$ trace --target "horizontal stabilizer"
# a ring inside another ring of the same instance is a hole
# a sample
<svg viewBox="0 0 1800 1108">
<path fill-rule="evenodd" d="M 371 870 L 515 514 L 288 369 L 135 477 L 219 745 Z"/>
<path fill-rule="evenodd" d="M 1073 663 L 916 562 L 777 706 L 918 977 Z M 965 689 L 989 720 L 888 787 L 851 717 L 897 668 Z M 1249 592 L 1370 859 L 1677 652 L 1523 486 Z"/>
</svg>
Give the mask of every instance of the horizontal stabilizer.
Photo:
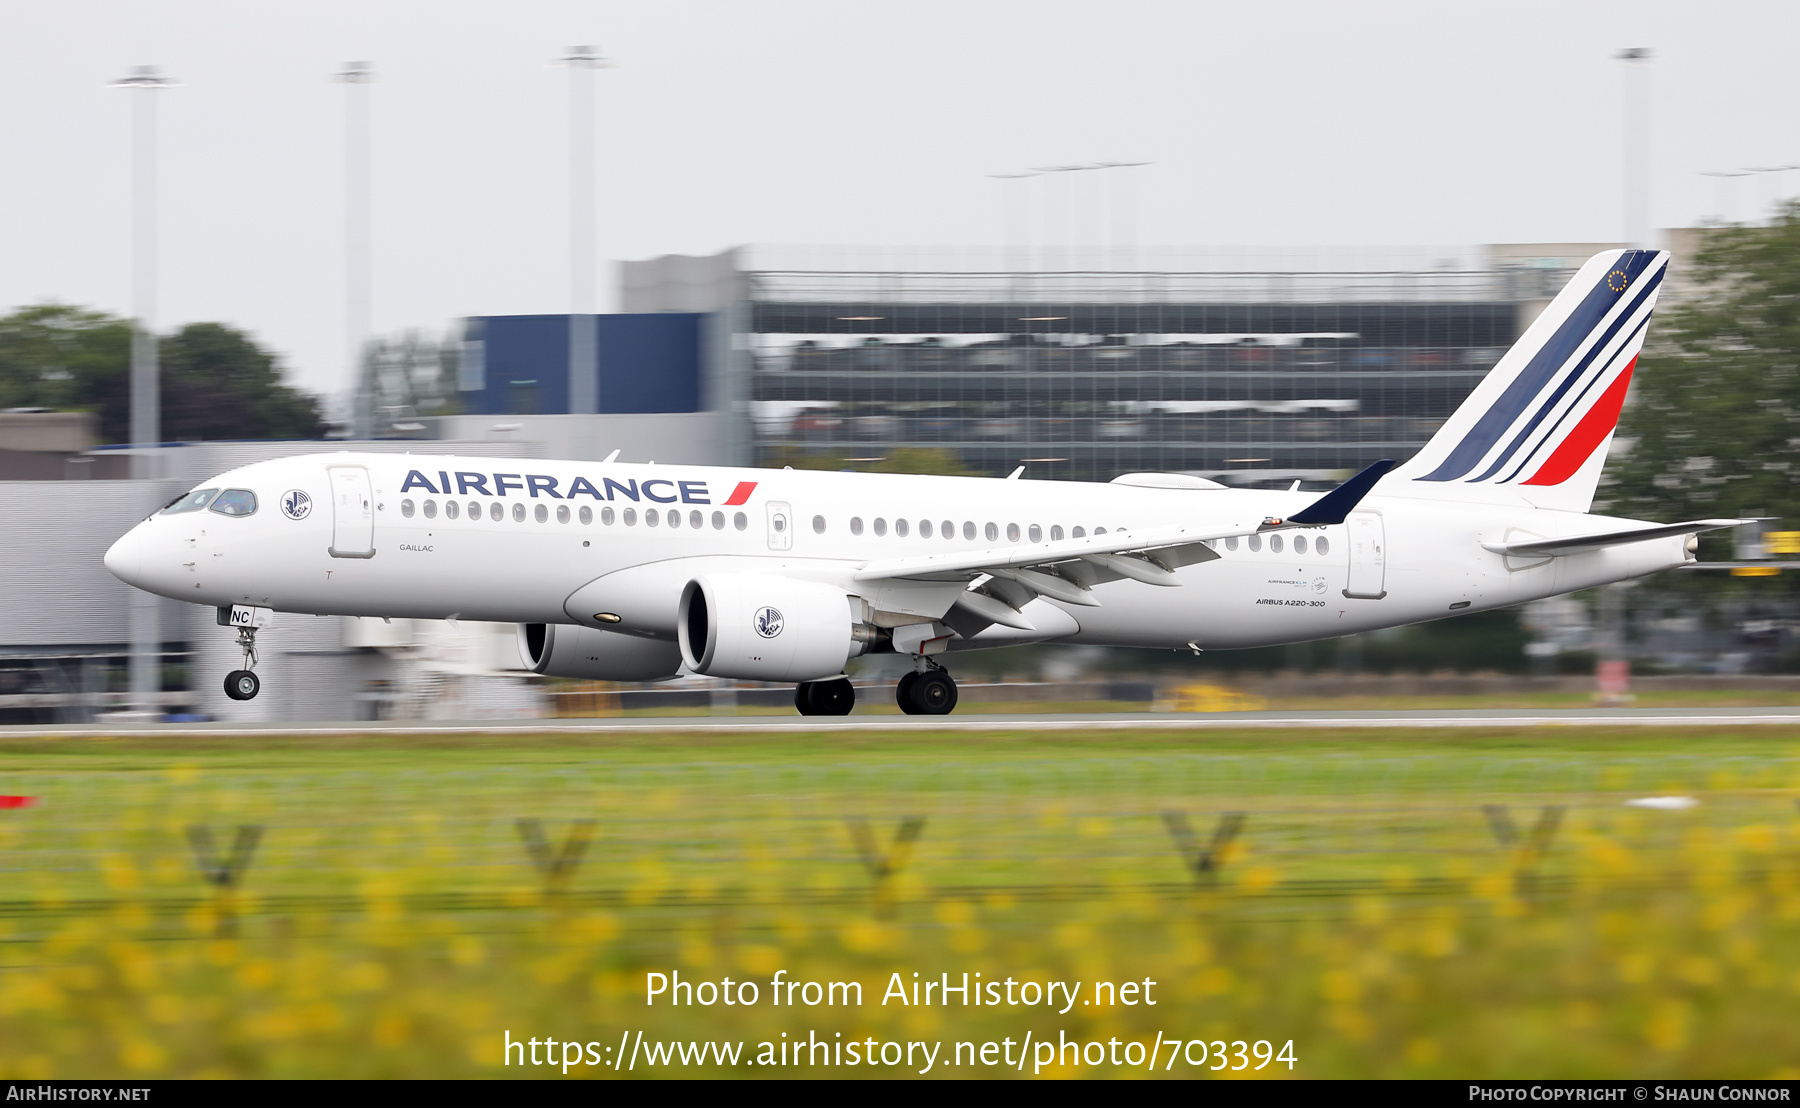
<svg viewBox="0 0 1800 1108">
<path fill-rule="evenodd" d="M 1341 524 L 1355 507 L 1396 463 L 1393 459 L 1383 459 L 1372 464 L 1300 511 L 1289 516 L 1283 521 L 1287 524 L 1308 526 Z"/>
<path fill-rule="evenodd" d="M 1749 519 L 1710 519 L 1589 535 L 1511 543 L 1481 543 L 1483 548 L 1494 553 L 1510 556 L 1561 556 L 1587 552 L 1612 546 L 1742 525 L 1756 521 Z"/>
</svg>

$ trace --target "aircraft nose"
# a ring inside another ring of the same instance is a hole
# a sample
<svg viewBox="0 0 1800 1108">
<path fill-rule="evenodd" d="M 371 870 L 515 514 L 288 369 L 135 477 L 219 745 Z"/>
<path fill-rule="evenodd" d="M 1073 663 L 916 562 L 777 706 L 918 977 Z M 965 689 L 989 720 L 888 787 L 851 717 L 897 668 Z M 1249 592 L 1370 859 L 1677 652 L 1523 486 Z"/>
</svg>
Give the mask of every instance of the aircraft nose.
<svg viewBox="0 0 1800 1108">
<path fill-rule="evenodd" d="M 104 555 L 103 562 L 108 571 L 127 584 L 140 587 L 140 570 L 145 542 L 144 525 L 139 524 L 115 541 Z"/>
</svg>

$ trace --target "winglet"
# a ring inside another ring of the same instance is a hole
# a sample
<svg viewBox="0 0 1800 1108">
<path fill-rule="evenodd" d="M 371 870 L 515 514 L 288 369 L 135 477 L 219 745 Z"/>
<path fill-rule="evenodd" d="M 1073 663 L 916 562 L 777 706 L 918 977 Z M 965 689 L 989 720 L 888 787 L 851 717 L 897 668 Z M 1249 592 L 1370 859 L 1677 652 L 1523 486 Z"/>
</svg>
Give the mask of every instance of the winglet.
<svg viewBox="0 0 1800 1108">
<path fill-rule="evenodd" d="M 1342 524 L 1347 516 L 1385 474 L 1397 464 L 1394 460 L 1386 459 L 1375 462 L 1311 504 L 1282 521 L 1290 525 L 1311 525 Z"/>
</svg>

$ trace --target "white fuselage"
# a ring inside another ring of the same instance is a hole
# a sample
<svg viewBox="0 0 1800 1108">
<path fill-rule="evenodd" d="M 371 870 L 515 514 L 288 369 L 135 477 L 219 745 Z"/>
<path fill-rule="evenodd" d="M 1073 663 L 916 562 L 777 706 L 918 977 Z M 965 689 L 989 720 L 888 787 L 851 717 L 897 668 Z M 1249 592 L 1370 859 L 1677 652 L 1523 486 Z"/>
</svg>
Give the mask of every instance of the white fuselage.
<svg viewBox="0 0 1800 1108">
<path fill-rule="evenodd" d="M 146 518 L 107 553 L 107 566 L 125 581 L 167 597 L 207 605 L 251 605 L 298 613 L 589 625 L 602 610 L 620 618 L 605 629 L 673 640 L 682 588 L 697 572 L 768 574 L 832 584 L 878 608 L 892 608 L 854 575 L 871 561 L 1024 546 L 1069 534 L 1146 530 L 1177 523 L 1244 536 L 1210 543 L 1220 557 L 1176 569 L 1181 588 L 1117 579 L 1093 586 L 1094 607 L 1038 597 L 1022 609 L 1035 631 L 993 625 L 959 647 L 1045 641 L 1164 648 L 1245 648 L 1317 639 L 1499 607 L 1673 568 L 1690 559 L 1682 535 L 1559 557 L 1509 558 L 1481 546 L 1616 530 L 1622 521 L 1569 512 L 1370 494 L 1345 524 L 1295 530 L 1250 538 L 1259 521 L 1299 510 L 1318 493 L 632 464 L 347 453 L 264 461 L 222 474 L 201 487 L 252 491 L 255 512 L 231 517 L 209 509 Z M 365 504 L 349 477 L 358 468 L 367 474 Z"/>
</svg>

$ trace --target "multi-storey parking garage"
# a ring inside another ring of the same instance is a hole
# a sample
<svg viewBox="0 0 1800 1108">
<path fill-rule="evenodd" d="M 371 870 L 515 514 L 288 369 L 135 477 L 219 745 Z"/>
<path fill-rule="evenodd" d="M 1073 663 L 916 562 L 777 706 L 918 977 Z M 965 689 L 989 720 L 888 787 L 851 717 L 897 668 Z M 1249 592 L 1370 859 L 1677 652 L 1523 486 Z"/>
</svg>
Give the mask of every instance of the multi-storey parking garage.
<svg viewBox="0 0 1800 1108">
<path fill-rule="evenodd" d="M 909 447 L 945 451 L 970 472 L 1002 474 L 1023 463 L 1037 477 L 1105 480 L 1128 470 L 1186 471 L 1243 483 L 1326 478 L 1382 458 L 1405 458 L 1422 446 L 1498 358 L 1562 272 L 1483 265 L 1420 271 L 994 273 L 802 269 L 748 269 L 742 345 L 753 351 L 749 386 L 757 461 L 864 464 Z"/>
</svg>

